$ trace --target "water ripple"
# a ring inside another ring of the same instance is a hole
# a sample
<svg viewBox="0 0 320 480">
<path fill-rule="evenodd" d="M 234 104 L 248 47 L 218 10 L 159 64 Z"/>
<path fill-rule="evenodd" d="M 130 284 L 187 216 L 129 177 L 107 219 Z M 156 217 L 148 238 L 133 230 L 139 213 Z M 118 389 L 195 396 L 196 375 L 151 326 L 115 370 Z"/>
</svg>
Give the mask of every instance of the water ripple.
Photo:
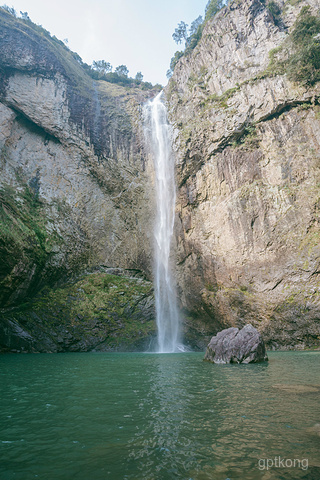
<svg viewBox="0 0 320 480">
<path fill-rule="evenodd" d="M 37 478 L 45 480 L 125 480 L 227 480 L 319 479 L 320 475 L 319 445 L 320 441 L 319 415 L 320 355 L 302 352 L 271 353 L 269 365 L 214 365 L 202 362 L 202 355 L 189 353 L 170 355 L 116 354 L 72 354 L 15 356 L 7 355 L 0 356 L 0 478 L 4 480 L 27 480 Z M 258 459 L 271 459 L 277 456 L 290 459 L 308 457 L 309 469 L 278 468 L 259 470 Z"/>
</svg>

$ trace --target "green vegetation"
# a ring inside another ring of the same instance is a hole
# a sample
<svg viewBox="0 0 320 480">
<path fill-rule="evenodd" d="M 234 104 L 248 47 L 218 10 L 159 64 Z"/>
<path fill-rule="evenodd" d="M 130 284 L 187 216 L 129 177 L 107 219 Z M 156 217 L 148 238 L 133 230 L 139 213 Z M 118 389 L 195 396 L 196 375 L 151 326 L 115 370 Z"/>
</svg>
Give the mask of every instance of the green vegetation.
<svg viewBox="0 0 320 480">
<path fill-rule="evenodd" d="M 178 60 L 184 55 L 184 52 L 182 51 L 176 51 L 174 55 L 171 59 L 170 64 L 170 69 L 167 73 L 167 76 L 171 76 L 176 64 L 177 64 Z"/>
<path fill-rule="evenodd" d="M 281 10 L 280 6 L 273 0 L 270 0 L 267 4 L 267 8 L 272 18 L 275 25 L 279 25 L 280 22 Z"/>
<path fill-rule="evenodd" d="M 228 4 L 228 1 L 220 0 L 209 0 L 206 6 L 205 13 L 205 19 L 204 21 L 205 23 L 216 15 L 223 7 L 224 6 Z"/>
<path fill-rule="evenodd" d="M 62 349 L 69 349 L 73 351 L 90 349 L 102 345 L 108 349 L 126 348 L 141 343 L 155 335 L 156 331 L 152 299 L 153 295 L 153 287 L 151 283 L 142 279 L 115 275 L 101 271 L 84 275 L 75 281 L 55 289 L 44 288 L 32 302 L 23 305 L 13 313 L 9 313 L 9 317 L 26 325 L 29 329 L 37 331 L 37 321 L 41 325 L 41 329 L 55 340 L 58 334 L 61 338 Z M 73 345 L 70 349 L 70 336 Z"/>
<path fill-rule="evenodd" d="M 294 53 L 290 56 L 287 67 L 288 78 L 293 81 L 302 83 L 308 85 L 313 85 L 320 80 L 320 16 L 311 15 L 310 7 L 303 7 L 297 20 L 295 23 L 294 28 L 290 36 L 294 49 Z"/>
<path fill-rule="evenodd" d="M 312 86 L 320 80 L 320 15 L 312 15 L 309 7 L 303 7 L 294 25 L 291 33 L 283 44 L 269 52 L 270 61 L 266 70 L 259 75 L 256 79 L 260 79 L 266 77 L 287 74 L 289 80 L 309 86 Z"/>
<path fill-rule="evenodd" d="M 8 185 L 2 185 L 0 189 L 0 255 L 3 260 L 12 261 L 12 256 L 4 255 L 4 249 L 11 249 L 13 257 L 22 257 L 27 253 L 31 256 L 33 261 L 40 265 L 43 264 L 52 246 L 52 241 L 60 240 L 56 234 L 53 238 L 49 238 L 46 231 L 42 205 L 38 198 L 37 192 L 35 192 L 28 186 L 21 192 L 17 194 L 16 190 Z M 5 266 L 2 262 L 1 271 L 1 275 Z"/>
<path fill-rule="evenodd" d="M 92 68 L 100 74 L 104 75 L 112 71 L 112 65 L 104 60 L 101 60 L 97 61 L 93 61 Z"/>
<path fill-rule="evenodd" d="M 46 263 L 50 256 L 54 246 L 61 246 L 63 239 L 53 230 L 49 236 L 46 227 L 47 221 L 43 205 L 38 198 L 36 181 L 18 191 L 10 186 L 5 184 L 0 187 L 0 289 L 0 304 L 5 304 L 13 291 L 20 285 L 25 285 L 30 294 L 35 284 L 43 274 Z M 32 278 L 28 278 L 33 271 Z"/>
<path fill-rule="evenodd" d="M 135 75 L 135 80 L 140 83 L 143 81 L 143 76 L 141 72 L 137 72 L 136 77 Z"/>
<path fill-rule="evenodd" d="M 205 288 L 210 292 L 212 292 L 216 293 L 218 291 L 219 287 L 217 284 L 214 284 L 209 282 L 205 284 Z"/>
<path fill-rule="evenodd" d="M 211 104 L 213 102 L 215 102 L 219 108 L 226 108 L 228 107 L 227 100 L 232 97 L 235 92 L 239 90 L 240 90 L 242 84 L 237 84 L 236 87 L 231 88 L 227 90 L 221 95 L 220 96 L 215 94 L 210 95 L 204 100 L 200 103 L 200 106 L 204 108 Z"/>
<path fill-rule="evenodd" d="M 179 44 L 185 41 L 185 50 L 176 52 L 170 63 L 170 67 L 166 74 L 169 79 L 172 76 L 174 68 L 178 60 L 183 56 L 191 53 L 197 45 L 202 36 L 203 29 L 206 23 L 218 13 L 222 8 L 228 4 L 229 0 L 209 0 L 206 6 L 204 21 L 201 15 L 192 22 L 190 27 L 188 30 L 188 26 L 183 20 L 179 23 L 172 36 L 176 43 Z"/>
<path fill-rule="evenodd" d="M 172 35 L 173 38 L 176 43 L 179 44 L 184 40 L 186 41 L 188 37 L 188 25 L 183 21 L 181 21 L 178 25 L 178 27 L 177 27 Z"/>
<path fill-rule="evenodd" d="M 50 56 L 50 60 L 55 66 L 60 73 L 63 73 L 70 83 L 85 91 L 91 86 L 92 82 L 89 77 L 85 74 L 84 70 L 80 63 L 81 59 L 76 53 L 70 51 L 68 47 L 64 43 L 53 36 L 45 29 L 42 26 L 34 24 L 28 17 L 18 18 L 16 12 L 9 8 L 0 7 L 0 17 L 2 26 L 12 31 L 16 38 L 23 37 L 29 42 L 33 42 L 42 43 L 47 50 Z M 44 68 L 46 64 L 41 64 L 38 69 Z"/>
<path fill-rule="evenodd" d="M 227 108 L 228 104 L 227 100 L 235 94 L 243 85 L 257 81 L 267 77 L 273 77 L 279 75 L 287 75 L 290 80 L 307 86 L 311 86 L 320 81 L 320 15 L 312 15 L 309 7 L 303 7 L 293 27 L 292 31 L 282 45 L 270 50 L 269 55 L 270 60 L 267 68 L 255 77 L 245 81 L 228 90 L 219 96 L 214 94 L 206 97 L 199 105 L 203 108 L 207 108 L 214 101 L 219 108 Z M 246 130 L 244 134 L 245 141 L 255 141 L 251 134 L 248 136 Z M 238 139 L 235 144 L 238 145 Z"/>
<path fill-rule="evenodd" d="M 250 81 L 258 80 L 266 77 L 287 74 L 288 78 L 292 81 L 303 84 L 308 86 L 312 86 L 320 80 L 320 14 L 313 15 L 309 6 L 302 7 L 302 9 L 295 23 L 291 32 L 283 44 L 269 52 L 270 61 L 268 67 L 255 78 Z M 220 0 L 215 0 L 207 3 L 205 20 L 198 27 L 197 31 L 188 36 L 187 25 L 181 22 L 175 32 L 174 38 L 180 42 L 184 39 L 186 43 L 185 50 L 177 52 L 171 60 L 170 69 L 167 74 L 170 77 L 176 64 L 181 57 L 190 53 L 201 37 L 203 28 L 206 22 L 215 15 L 227 3 Z M 272 0 L 265 4 L 275 24 L 279 25 L 281 18 L 281 7 L 274 1 Z M 239 88 L 237 86 L 219 97 L 213 96 L 202 102 L 203 107 L 209 102 L 214 101 L 219 103 L 221 107 L 227 107 L 227 99 Z M 290 0 L 297 3 L 301 0 Z"/>
<path fill-rule="evenodd" d="M 232 144 L 233 148 L 234 147 L 244 146 L 247 150 L 249 149 L 253 149 L 257 148 L 259 144 L 259 140 L 257 135 L 256 126 L 253 124 L 246 126 L 243 131 L 240 135 Z"/>
<path fill-rule="evenodd" d="M 108 348 L 121 348 L 141 342 L 155 334 L 153 298 L 153 287 L 151 283 L 139 278 L 127 278 L 123 276 L 111 275 L 100 271 L 96 273 L 84 275 L 79 279 L 57 288 L 45 287 L 34 297 L 40 285 L 55 285 L 67 272 L 50 263 L 52 256 L 63 251 L 64 240 L 51 228 L 47 228 L 48 221 L 44 206 L 38 197 L 37 186 L 33 184 L 17 190 L 8 185 L 1 185 L 0 190 L 0 300 L 1 306 L 14 305 L 10 296 L 20 288 L 23 293 L 23 305 L 20 296 L 17 309 L 10 308 L 6 314 L 2 311 L 2 317 L 14 320 L 23 324 L 25 328 L 37 337 L 39 332 L 56 340 L 58 334 L 63 340 L 57 350 L 65 348 L 64 337 L 66 329 L 74 336 L 74 342 L 88 345 L 89 349 L 104 341 Z M 87 263 L 82 256 L 78 263 Z M 72 267 L 72 273 L 76 273 L 76 268 Z M 61 209 L 67 208 L 60 204 Z M 68 262 L 73 261 L 69 256 Z M 31 280 L 30 271 L 33 276 Z"/>
<path fill-rule="evenodd" d="M 285 72 L 285 61 L 281 60 L 281 56 L 283 56 L 283 46 L 280 46 L 270 50 L 269 55 L 269 59 L 270 59 L 268 67 L 266 72 L 268 75 L 275 75 L 284 74 Z"/>
</svg>

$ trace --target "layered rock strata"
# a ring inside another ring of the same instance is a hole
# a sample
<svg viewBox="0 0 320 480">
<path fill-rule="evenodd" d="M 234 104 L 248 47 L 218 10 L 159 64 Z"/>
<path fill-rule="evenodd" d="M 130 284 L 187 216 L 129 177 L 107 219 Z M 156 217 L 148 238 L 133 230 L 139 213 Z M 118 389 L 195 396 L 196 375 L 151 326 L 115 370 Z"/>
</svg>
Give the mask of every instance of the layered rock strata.
<svg viewBox="0 0 320 480">
<path fill-rule="evenodd" d="M 241 327 L 250 322 L 262 332 L 269 348 L 319 346 L 320 332 L 319 272 L 320 252 L 320 219 L 319 215 L 320 183 L 320 125 L 319 84 L 310 86 L 290 81 L 285 73 L 278 73 L 270 61 L 288 40 L 302 7 L 310 6 L 312 14 L 319 15 L 319 1 L 283 2 L 281 18 L 275 23 L 266 4 L 256 0 L 243 2 L 232 2 L 205 25 L 201 40 L 191 54 L 183 56 L 177 64 L 166 91 L 171 120 L 175 128 L 175 144 L 179 193 L 177 208 L 176 234 L 178 258 L 178 285 L 182 304 L 191 324 L 195 319 L 202 333 L 214 333 L 225 327 Z"/>
<path fill-rule="evenodd" d="M 138 270 L 150 277 L 151 271 L 152 228 L 150 228 L 153 197 L 148 164 L 143 142 L 141 105 L 152 92 L 145 92 L 137 88 L 127 88 L 101 81 L 95 81 L 86 74 L 78 57 L 43 29 L 29 22 L 17 19 L 1 8 L 0 13 L 0 218 L 1 222 L 0 241 L 0 306 L 3 323 L 12 309 L 32 300 L 43 287 L 54 287 L 97 265 Z"/>
</svg>

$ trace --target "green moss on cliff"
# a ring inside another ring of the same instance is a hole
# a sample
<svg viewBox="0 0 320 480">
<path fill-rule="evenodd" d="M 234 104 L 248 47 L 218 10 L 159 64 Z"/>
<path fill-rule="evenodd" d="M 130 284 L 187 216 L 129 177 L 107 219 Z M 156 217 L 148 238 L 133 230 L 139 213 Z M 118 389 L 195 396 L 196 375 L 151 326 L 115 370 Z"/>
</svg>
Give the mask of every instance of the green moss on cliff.
<svg viewBox="0 0 320 480">
<path fill-rule="evenodd" d="M 151 283 L 139 278 L 132 278 L 100 272 L 84 275 L 76 281 L 55 289 L 43 289 L 31 303 L 27 303 L 21 306 L 15 311 L 9 313 L 6 317 L 22 326 L 35 340 L 34 350 L 47 351 L 85 351 L 94 349 L 103 350 L 111 350 L 136 348 L 146 344 L 147 340 L 155 335 L 153 292 L 153 287 Z"/>
<path fill-rule="evenodd" d="M 0 256 L 1 260 L 0 267 L 0 304 L 5 303 L 12 290 L 22 282 L 27 275 L 27 270 L 31 271 L 35 278 L 37 277 L 37 273 L 43 269 L 46 261 L 52 250 L 53 245 L 61 244 L 62 239 L 55 231 L 49 236 L 46 229 L 46 219 L 41 202 L 40 202 L 36 193 L 27 185 L 18 192 L 8 185 L 4 183 L 0 188 Z M 29 286 L 32 290 L 32 281 Z"/>
<path fill-rule="evenodd" d="M 310 7 L 303 7 L 291 34 L 291 40 L 295 49 L 294 53 L 290 57 L 288 62 L 287 71 L 289 79 L 308 85 L 313 85 L 320 80 L 320 15 L 311 15 Z"/>
<path fill-rule="evenodd" d="M 312 86 L 320 80 L 320 14 L 313 15 L 309 7 L 303 7 L 287 39 L 279 46 L 269 52 L 270 61 L 268 66 L 256 79 L 279 75 L 287 74 L 290 80 L 299 83 Z"/>
<path fill-rule="evenodd" d="M 256 76 L 239 84 L 220 95 L 213 94 L 208 96 L 200 101 L 200 108 L 205 109 L 214 107 L 219 108 L 229 108 L 228 100 L 245 85 L 258 81 L 264 78 L 280 75 L 287 75 L 290 80 L 307 86 L 311 86 L 320 81 L 320 14 L 312 15 L 309 7 L 303 7 L 295 23 L 291 32 L 283 43 L 269 52 L 269 63 L 268 67 Z M 192 89 L 195 83 L 196 82 L 192 82 Z M 193 78 L 191 73 L 190 79 Z"/>
<path fill-rule="evenodd" d="M 231 145 L 234 149 L 241 146 L 247 150 L 253 150 L 259 147 L 259 140 L 256 129 L 256 124 L 252 124 L 245 127 L 244 126 L 243 132 L 239 134 L 239 136 L 235 139 Z"/>
</svg>

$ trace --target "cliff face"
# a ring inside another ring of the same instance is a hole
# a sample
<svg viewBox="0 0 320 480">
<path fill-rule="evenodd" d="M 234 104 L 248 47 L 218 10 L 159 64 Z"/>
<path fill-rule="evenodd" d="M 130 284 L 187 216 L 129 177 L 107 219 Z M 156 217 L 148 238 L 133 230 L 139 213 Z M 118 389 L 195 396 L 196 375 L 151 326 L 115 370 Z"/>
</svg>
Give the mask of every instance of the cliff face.
<svg viewBox="0 0 320 480">
<path fill-rule="evenodd" d="M 178 191 L 176 223 L 177 278 L 179 297 L 184 310 L 186 340 L 192 345 L 206 345 L 208 336 L 227 326 L 242 326 L 251 322 L 262 333 L 269 347 L 307 347 L 319 344 L 320 330 L 319 276 L 320 272 L 320 84 L 310 79 L 297 81 L 292 80 L 293 34 L 303 7 L 310 6 L 309 14 L 319 15 L 319 0 L 279 2 L 281 15 L 273 16 L 267 4 L 258 0 L 248 0 L 244 2 L 233 1 L 206 24 L 200 41 L 193 51 L 179 60 L 166 90 L 170 118 L 174 126 L 174 147 L 176 152 Z M 141 105 L 149 95 L 136 88 L 129 89 L 88 77 L 72 52 L 33 24 L 14 18 L 0 8 L 0 351 L 73 351 L 144 348 L 154 334 L 154 307 L 152 285 L 142 276 L 151 277 L 152 223 L 153 200 L 151 164 L 145 151 L 142 128 Z M 302 79 L 306 76 L 302 67 L 299 74 Z"/>
<path fill-rule="evenodd" d="M 97 265 L 142 271 L 146 276 L 150 275 L 151 249 L 150 215 L 153 195 L 150 193 L 148 167 L 142 141 L 143 136 L 140 104 L 146 100 L 147 94 L 137 88 L 129 89 L 102 81 L 95 81 L 88 77 L 72 53 L 56 39 L 46 35 L 42 29 L 13 17 L 1 9 L 0 14 L 0 219 L 0 306 L 3 318 L 7 318 L 9 309 L 28 301 L 44 286 L 54 286 L 71 277 Z M 15 315 L 18 330 L 20 315 Z M 6 339 L 10 329 L 6 323 Z"/>
<path fill-rule="evenodd" d="M 270 347 L 319 345 L 320 331 L 319 277 L 320 233 L 319 201 L 320 197 L 320 126 L 319 85 L 290 81 L 284 69 L 277 71 L 275 57 L 290 53 L 290 36 L 302 7 L 311 5 L 311 13 L 319 13 L 319 1 L 281 3 L 282 16 L 275 22 L 266 5 L 258 0 L 249 0 L 245 2 L 233 2 L 205 26 L 201 40 L 192 53 L 179 60 L 166 91 L 171 120 L 175 128 L 175 144 L 179 193 L 177 211 L 178 285 L 182 304 L 190 318 L 189 323 L 198 324 L 198 330 L 212 334 L 224 326 L 242 326 L 250 322 L 261 331 Z"/>
</svg>

